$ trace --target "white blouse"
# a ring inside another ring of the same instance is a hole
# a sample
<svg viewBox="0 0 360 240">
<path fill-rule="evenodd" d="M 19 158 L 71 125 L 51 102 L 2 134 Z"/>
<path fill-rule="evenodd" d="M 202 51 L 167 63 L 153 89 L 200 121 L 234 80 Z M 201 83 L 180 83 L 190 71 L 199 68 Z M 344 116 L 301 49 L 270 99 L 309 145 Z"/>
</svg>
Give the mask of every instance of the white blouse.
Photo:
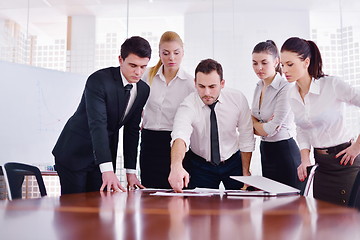
<svg viewBox="0 0 360 240">
<path fill-rule="evenodd" d="M 217 118 L 221 161 L 226 160 L 239 150 L 243 152 L 250 152 L 254 151 L 255 141 L 253 133 L 253 126 L 250 111 L 247 100 L 240 91 L 227 89 L 222 89 L 215 108 L 216 118 Z M 211 160 L 210 139 L 210 108 L 203 103 L 197 92 L 193 92 L 183 101 L 179 107 L 175 117 L 173 130 L 171 134 L 172 140 L 171 144 L 178 138 L 182 139 L 186 144 L 187 149 L 191 148 L 194 153 L 209 161 Z"/>
<path fill-rule="evenodd" d="M 260 137 L 263 141 L 272 142 L 288 139 L 292 137 L 292 128 L 294 128 L 293 115 L 288 99 L 288 91 L 291 86 L 291 84 L 284 78 L 278 73 L 277 73 L 272 83 L 268 86 L 264 95 L 262 98 L 262 103 L 260 107 L 260 103 L 259 105 L 261 92 L 264 85 L 263 81 L 261 80 L 258 82 L 254 92 L 254 96 L 252 106 L 252 115 L 260 121 L 264 123 L 263 125 L 264 131 L 269 135 Z"/>
<path fill-rule="evenodd" d="M 315 148 L 325 148 L 335 146 L 349 141 L 354 135 L 345 129 L 344 114 L 344 108 L 346 103 L 360 107 L 360 90 L 353 87 L 336 77 L 332 76 L 326 76 L 316 80 L 312 80 L 308 94 L 305 95 L 304 102 L 300 95 L 297 85 L 290 89 L 289 94 L 291 106 L 295 116 L 295 121 L 297 128 L 297 139 L 300 149 L 311 149 L 311 145 Z"/>
<path fill-rule="evenodd" d="M 178 107 L 185 97 L 189 95 L 190 93 L 195 91 L 195 86 L 194 79 L 191 75 L 186 73 L 181 67 L 174 78 L 166 85 L 166 80 L 163 74 L 163 66 L 161 66 L 155 76 L 150 87 L 150 94 L 144 110 L 143 121 L 143 126 L 145 129 L 162 131 L 172 131 L 174 118 Z M 149 84 L 148 76 L 149 70 L 148 68 L 143 77 L 144 81 Z"/>
</svg>

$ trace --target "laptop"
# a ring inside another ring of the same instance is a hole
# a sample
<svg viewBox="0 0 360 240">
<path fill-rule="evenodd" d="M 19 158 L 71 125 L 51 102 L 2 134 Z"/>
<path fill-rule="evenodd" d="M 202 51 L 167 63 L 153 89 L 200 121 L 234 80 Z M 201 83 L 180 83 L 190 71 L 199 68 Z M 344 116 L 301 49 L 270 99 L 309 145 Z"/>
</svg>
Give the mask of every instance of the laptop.
<svg viewBox="0 0 360 240">
<path fill-rule="evenodd" d="M 251 186 L 252 186 L 263 191 L 246 191 L 246 193 L 240 192 L 231 192 L 227 193 L 228 195 L 261 196 L 271 196 L 292 195 L 296 195 L 300 194 L 300 190 L 298 189 L 281 183 L 262 176 L 231 176 L 231 178 L 244 183 Z"/>
</svg>

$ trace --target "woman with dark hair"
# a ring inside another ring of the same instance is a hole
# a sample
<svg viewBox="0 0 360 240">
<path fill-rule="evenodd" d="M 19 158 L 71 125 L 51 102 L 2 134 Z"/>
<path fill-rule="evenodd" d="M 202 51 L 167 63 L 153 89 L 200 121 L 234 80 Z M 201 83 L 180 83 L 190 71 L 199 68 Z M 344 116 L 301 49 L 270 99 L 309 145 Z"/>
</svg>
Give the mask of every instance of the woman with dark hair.
<svg viewBox="0 0 360 240">
<path fill-rule="evenodd" d="M 254 94 L 252 106 L 252 112 L 254 129 L 254 133 L 261 137 L 260 150 L 261 154 L 262 174 L 263 176 L 271 179 L 300 189 L 302 184 L 297 177 L 297 168 L 300 164 L 300 152 L 296 143 L 291 134 L 293 122 L 293 115 L 287 97 L 288 90 L 290 85 L 281 74 L 280 62 L 278 49 L 272 39 L 265 42 L 261 42 L 256 45 L 252 53 L 253 70 L 259 78 Z"/>
<path fill-rule="evenodd" d="M 143 78 L 150 86 L 150 95 L 144 110 L 143 119 L 143 128 L 141 132 L 140 169 L 141 182 L 144 187 L 155 188 L 171 188 L 168 179 L 170 171 L 170 149 L 171 133 L 176 110 L 185 97 L 195 90 L 194 78 L 181 67 L 181 63 L 184 55 L 183 42 L 179 35 L 175 32 L 171 31 L 167 31 L 161 37 L 159 45 L 159 60 L 157 64 L 146 71 Z"/>
<path fill-rule="evenodd" d="M 356 140 L 353 138 L 351 133 L 345 129 L 344 115 L 343 112 L 345 103 L 360 107 L 360 91 L 346 83 L 337 77 L 325 75 L 322 70 L 322 60 L 320 52 L 316 44 L 312 41 L 306 40 L 296 37 L 292 37 L 285 41 L 281 49 L 281 62 L 285 76 L 289 82 L 296 82 L 295 86 L 289 90 L 289 98 L 290 104 L 295 116 L 295 122 L 297 126 L 297 138 L 301 152 L 301 164 L 298 168 L 298 177 L 303 182 L 307 176 L 306 168 L 310 165 L 310 158 L 309 158 L 311 146 L 314 148 L 314 156 L 315 162 L 319 165 L 314 177 L 314 185 L 313 194 L 315 198 L 331 202 L 337 204 L 347 205 L 350 193 L 356 176 L 360 168 L 360 135 L 354 136 Z"/>
</svg>

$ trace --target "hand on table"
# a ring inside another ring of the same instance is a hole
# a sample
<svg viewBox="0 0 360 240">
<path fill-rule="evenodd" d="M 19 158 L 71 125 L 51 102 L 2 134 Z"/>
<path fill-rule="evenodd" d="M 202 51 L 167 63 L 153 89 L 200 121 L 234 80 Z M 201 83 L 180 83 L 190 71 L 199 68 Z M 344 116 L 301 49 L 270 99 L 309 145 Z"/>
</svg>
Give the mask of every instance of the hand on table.
<svg viewBox="0 0 360 240">
<path fill-rule="evenodd" d="M 100 191 L 102 191 L 106 188 L 109 193 L 112 190 L 117 192 L 121 191 L 125 192 L 126 190 L 121 184 L 119 180 L 113 171 L 107 171 L 102 173 L 102 181 L 103 181 Z"/>
</svg>

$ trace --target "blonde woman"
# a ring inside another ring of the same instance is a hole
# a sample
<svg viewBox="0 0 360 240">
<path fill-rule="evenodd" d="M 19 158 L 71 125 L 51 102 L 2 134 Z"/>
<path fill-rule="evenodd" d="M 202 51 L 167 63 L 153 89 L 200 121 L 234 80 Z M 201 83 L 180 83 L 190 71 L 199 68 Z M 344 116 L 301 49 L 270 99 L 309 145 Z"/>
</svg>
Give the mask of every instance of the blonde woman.
<svg viewBox="0 0 360 240">
<path fill-rule="evenodd" d="M 159 62 L 144 74 L 144 79 L 150 86 L 150 95 L 144 110 L 143 121 L 143 128 L 141 134 L 140 166 L 141 172 L 141 182 L 144 187 L 157 188 L 171 188 L 168 179 L 170 168 L 170 149 L 171 133 L 176 110 L 185 97 L 195 90 L 194 78 L 180 67 L 184 55 L 183 42 L 178 34 L 171 31 L 166 31 L 161 37 L 159 45 Z"/>
</svg>

